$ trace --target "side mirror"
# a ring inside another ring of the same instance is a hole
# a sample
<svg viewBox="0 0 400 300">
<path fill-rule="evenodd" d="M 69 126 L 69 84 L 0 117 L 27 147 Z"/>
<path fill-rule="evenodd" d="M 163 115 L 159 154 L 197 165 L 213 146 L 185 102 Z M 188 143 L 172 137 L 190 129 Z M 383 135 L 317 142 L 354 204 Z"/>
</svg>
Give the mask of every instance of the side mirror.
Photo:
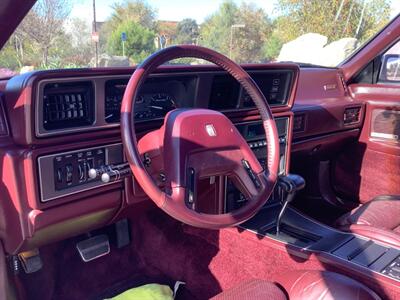
<svg viewBox="0 0 400 300">
<path fill-rule="evenodd" d="M 386 54 L 383 56 L 383 60 L 381 70 L 379 76 L 379 82 L 400 82 L 400 55 L 394 54 Z"/>
</svg>

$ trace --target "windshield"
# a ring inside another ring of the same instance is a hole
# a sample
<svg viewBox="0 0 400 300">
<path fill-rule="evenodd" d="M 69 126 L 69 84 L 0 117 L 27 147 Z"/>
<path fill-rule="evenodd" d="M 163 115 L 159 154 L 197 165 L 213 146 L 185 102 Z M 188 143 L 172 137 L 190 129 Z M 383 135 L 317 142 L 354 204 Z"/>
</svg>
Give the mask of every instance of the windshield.
<svg viewBox="0 0 400 300">
<path fill-rule="evenodd" d="M 380 0 L 328 0 L 314 1 L 292 0 L 250 1 L 182 0 L 129 0 L 121 1 L 99 0 L 38 0 L 34 6 L 0 52 L 0 77 L 33 70 L 44 69 L 93 67 L 120 67 L 136 65 L 157 50 L 176 44 L 195 44 L 211 48 L 228 56 L 239 63 L 256 63 L 289 61 L 331 67 L 336 66 L 381 29 L 400 11 L 400 1 Z M 195 59 L 181 59 L 171 62 L 178 64 L 200 64 L 205 62 Z"/>
</svg>

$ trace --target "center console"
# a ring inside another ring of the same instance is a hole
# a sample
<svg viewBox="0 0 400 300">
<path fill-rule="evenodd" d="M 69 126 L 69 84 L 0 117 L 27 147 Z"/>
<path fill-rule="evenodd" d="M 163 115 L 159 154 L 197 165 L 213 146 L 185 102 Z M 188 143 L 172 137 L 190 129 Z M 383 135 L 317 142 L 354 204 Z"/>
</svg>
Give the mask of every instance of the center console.
<svg viewBox="0 0 400 300">
<path fill-rule="evenodd" d="M 281 209 L 280 203 L 272 203 L 265 207 L 254 217 L 240 226 L 244 229 L 253 232 L 259 236 L 269 238 L 286 245 L 286 247 L 292 246 L 300 250 L 304 253 L 313 253 L 320 257 L 323 257 L 324 262 L 328 262 L 336 266 L 340 266 L 351 273 L 357 271 L 363 274 L 369 274 L 374 277 L 381 276 L 386 279 L 391 279 L 396 282 L 400 282 L 400 249 L 355 234 L 340 231 L 317 222 L 305 216 L 294 209 L 289 207 L 283 217 L 282 224 L 282 229 L 280 234 L 276 234 L 276 217 L 279 213 Z"/>
</svg>

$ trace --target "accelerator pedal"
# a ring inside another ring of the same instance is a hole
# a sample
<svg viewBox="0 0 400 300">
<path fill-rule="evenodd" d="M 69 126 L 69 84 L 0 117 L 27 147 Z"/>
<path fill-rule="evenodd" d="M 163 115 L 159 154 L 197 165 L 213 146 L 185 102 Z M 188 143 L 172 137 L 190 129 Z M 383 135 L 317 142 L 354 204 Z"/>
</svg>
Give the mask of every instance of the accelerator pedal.
<svg viewBox="0 0 400 300">
<path fill-rule="evenodd" d="M 76 247 L 81 257 L 84 262 L 88 262 L 98 258 L 106 255 L 110 253 L 110 244 L 109 239 L 107 235 L 103 234 L 104 235 L 97 235 L 85 240 L 81 241 L 77 243 Z"/>
</svg>

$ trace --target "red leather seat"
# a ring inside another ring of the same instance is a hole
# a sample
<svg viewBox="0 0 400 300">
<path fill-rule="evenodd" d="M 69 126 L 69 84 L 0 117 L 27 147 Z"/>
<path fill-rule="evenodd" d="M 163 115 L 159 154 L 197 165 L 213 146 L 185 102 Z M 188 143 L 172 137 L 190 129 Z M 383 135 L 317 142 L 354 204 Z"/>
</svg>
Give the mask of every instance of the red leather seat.
<svg viewBox="0 0 400 300">
<path fill-rule="evenodd" d="M 341 230 L 352 232 L 376 240 L 398 247 L 400 247 L 400 196 L 379 196 L 367 203 L 360 206 L 348 213 L 338 219 L 336 223 L 337 227 Z"/>
<path fill-rule="evenodd" d="M 213 300 L 235 300 L 233 299 L 242 300 L 252 300 L 257 299 L 264 300 L 262 299 L 286 300 L 287 298 L 285 293 L 275 284 L 271 282 L 259 279 L 251 279 L 246 281 L 235 287 L 225 291 L 210 299 Z"/>
<path fill-rule="evenodd" d="M 251 300 L 255 299 L 260 300 L 268 300 L 272 299 L 277 300 L 285 299 L 296 300 L 312 300 L 316 299 L 321 300 L 346 299 L 359 300 L 374 300 L 381 299 L 377 294 L 367 287 L 360 283 L 350 278 L 340 274 L 331 272 L 307 271 L 296 271 L 281 275 L 276 281 L 278 284 L 258 279 L 249 280 L 210 299 L 213 300 Z"/>
</svg>

